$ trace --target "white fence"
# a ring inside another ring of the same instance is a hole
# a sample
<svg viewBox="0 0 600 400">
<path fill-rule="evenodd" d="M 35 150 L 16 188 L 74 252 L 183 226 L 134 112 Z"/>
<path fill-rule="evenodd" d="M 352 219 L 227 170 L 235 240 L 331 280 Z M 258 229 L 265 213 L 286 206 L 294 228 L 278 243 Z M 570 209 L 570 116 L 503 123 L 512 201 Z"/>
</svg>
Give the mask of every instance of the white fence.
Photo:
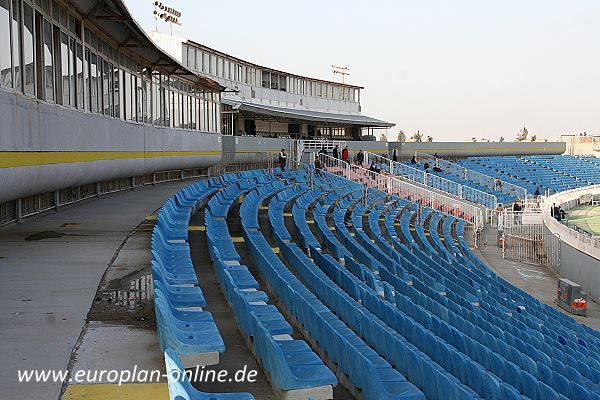
<svg viewBox="0 0 600 400">
<path fill-rule="evenodd" d="M 480 185 L 488 190 L 492 190 L 522 199 L 526 197 L 527 193 L 526 189 L 522 187 L 482 173 L 466 168 L 456 163 L 436 157 L 426 153 L 418 153 L 419 162 L 427 162 L 432 166 L 437 164 L 444 172 L 446 174 L 450 174 L 460 178 Z"/>
<path fill-rule="evenodd" d="M 495 195 L 461 184 L 457 182 L 425 171 L 390 159 L 370 152 L 366 152 L 366 164 L 368 165 L 372 162 L 374 162 L 387 172 L 424 185 L 437 189 L 466 200 L 483 205 L 489 208 L 493 208 L 499 203 Z"/>
<path fill-rule="evenodd" d="M 556 269 L 560 267 L 561 258 L 560 249 L 560 237 L 546 230 L 544 224 L 544 216 L 540 209 L 529 208 L 519 212 L 514 212 L 511 210 L 506 210 L 498 216 L 498 223 L 503 229 L 503 254 L 504 258 L 529 263 L 550 266 Z"/>
<path fill-rule="evenodd" d="M 483 210 L 478 206 L 432 191 L 428 189 L 400 179 L 395 176 L 383 173 L 385 171 L 371 171 L 357 165 L 347 163 L 343 161 L 324 154 L 318 154 L 322 168 L 327 171 L 373 188 L 417 202 L 422 205 L 428 206 L 463 219 L 474 224 L 479 229 L 483 228 L 484 221 Z"/>
<path fill-rule="evenodd" d="M 600 260 L 600 240 L 570 228 L 555 219 L 551 214 L 551 208 L 553 204 L 560 205 L 562 209 L 568 210 L 577 204 L 580 197 L 586 195 L 591 194 L 596 195 L 600 194 L 600 185 L 593 185 L 558 193 L 543 199 L 542 208 L 546 227 L 553 233 L 557 234 L 565 243 L 578 250 Z"/>
<path fill-rule="evenodd" d="M 301 162 L 303 154 L 307 150 L 313 152 L 325 149 L 329 152 L 333 151 L 333 150 L 337 144 L 339 151 L 341 156 L 342 149 L 346 146 L 346 141 L 315 139 L 310 140 L 297 140 L 296 143 L 296 160 Z"/>
</svg>

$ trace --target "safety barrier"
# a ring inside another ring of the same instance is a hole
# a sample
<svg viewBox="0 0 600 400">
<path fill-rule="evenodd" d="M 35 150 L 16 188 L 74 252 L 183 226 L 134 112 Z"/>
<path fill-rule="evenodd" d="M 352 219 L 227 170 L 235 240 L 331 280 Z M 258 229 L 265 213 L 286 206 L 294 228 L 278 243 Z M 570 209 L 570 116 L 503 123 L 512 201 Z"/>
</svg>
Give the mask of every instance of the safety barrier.
<svg viewBox="0 0 600 400">
<path fill-rule="evenodd" d="M 443 170 L 445 174 L 451 174 L 455 176 L 475 183 L 490 190 L 506 194 L 517 199 L 523 199 L 527 194 L 527 190 L 522 187 L 488 175 L 466 168 L 456 163 L 425 153 L 417 153 L 418 161 L 422 163 L 427 162 L 432 166 L 436 165 Z"/>
<path fill-rule="evenodd" d="M 481 207 L 461 201 L 400 179 L 394 176 L 371 171 L 358 165 L 351 164 L 324 154 L 319 154 L 319 158 L 322 166 L 329 172 L 342 176 L 352 181 L 358 182 L 372 188 L 376 188 L 387 193 L 409 198 L 410 200 L 456 216 L 474 224 L 478 229 L 482 229 L 484 223 L 483 212 Z"/>
<path fill-rule="evenodd" d="M 481 204 L 489 208 L 495 207 L 498 203 L 497 197 L 493 194 L 484 192 L 475 188 L 461 184 L 452 180 L 424 171 L 373 153 L 365 152 L 366 166 L 373 162 L 384 170 L 388 172 L 442 191 L 474 203 Z"/>
</svg>

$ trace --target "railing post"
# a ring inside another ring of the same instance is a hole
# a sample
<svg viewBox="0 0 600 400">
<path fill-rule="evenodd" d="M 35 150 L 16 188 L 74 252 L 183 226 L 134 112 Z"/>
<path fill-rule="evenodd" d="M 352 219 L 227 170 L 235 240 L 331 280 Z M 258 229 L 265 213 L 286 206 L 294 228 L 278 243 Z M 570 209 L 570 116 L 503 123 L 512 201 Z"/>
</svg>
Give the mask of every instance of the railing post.
<svg viewBox="0 0 600 400">
<path fill-rule="evenodd" d="M 16 214 L 17 222 L 21 222 L 23 218 L 22 215 L 22 198 L 18 198 L 16 202 Z"/>
</svg>

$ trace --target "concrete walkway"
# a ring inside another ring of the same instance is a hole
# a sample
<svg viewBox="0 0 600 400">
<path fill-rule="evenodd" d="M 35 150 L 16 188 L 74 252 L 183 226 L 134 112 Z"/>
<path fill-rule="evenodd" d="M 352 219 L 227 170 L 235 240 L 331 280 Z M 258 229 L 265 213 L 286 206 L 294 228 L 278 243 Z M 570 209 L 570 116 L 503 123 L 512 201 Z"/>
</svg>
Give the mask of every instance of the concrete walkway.
<svg viewBox="0 0 600 400">
<path fill-rule="evenodd" d="M 588 304 L 588 316 L 584 317 L 572 315 L 555 304 L 556 295 L 558 284 L 559 274 L 550 267 L 541 266 L 503 259 L 501 249 L 496 243 L 497 229 L 487 225 L 482 234 L 487 237 L 487 245 L 482 248 L 477 252 L 481 259 L 497 273 L 509 282 L 532 295 L 542 302 L 553 307 L 596 330 L 600 330 L 600 305 L 591 301 Z M 568 260 L 563 260 L 563 262 L 568 262 Z"/>
<path fill-rule="evenodd" d="M 100 282 L 109 264 L 114 263 L 118 251 L 128 236 L 145 218 L 159 208 L 170 195 L 191 181 L 169 183 L 116 194 L 72 206 L 59 211 L 25 220 L 25 222 L 0 229 L 0 352 L 2 361 L 0 365 L 0 397 L 15 400 L 58 400 L 63 382 L 29 383 L 18 383 L 17 370 L 65 370 L 69 367 L 72 350 L 80 337 Z M 132 252 L 128 254 L 137 258 L 142 252 Z M 102 365 L 121 365 L 104 361 Z M 102 335 L 104 343 L 112 341 Z M 144 351 L 153 351 L 147 345 Z M 90 356 L 102 358 L 101 354 Z M 139 351 L 139 346 L 130 351 Z M 91 336 L 93 342 L 101 344 Z"/>
</svg>

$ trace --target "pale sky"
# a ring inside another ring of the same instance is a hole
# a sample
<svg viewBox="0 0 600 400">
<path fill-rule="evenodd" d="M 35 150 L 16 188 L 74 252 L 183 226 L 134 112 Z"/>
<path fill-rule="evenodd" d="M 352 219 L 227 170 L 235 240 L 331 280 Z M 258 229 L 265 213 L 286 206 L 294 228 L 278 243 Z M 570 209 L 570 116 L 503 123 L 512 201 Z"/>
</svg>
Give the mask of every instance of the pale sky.
<svg viewBox="0 0 600 400">
<path fill-rule="evenodd" d="M 594 0 L 403 0 L 389 1 L 327 0 L 277 1 L 273 0 L 239 1 L 164 0 L 164 3 L 181 11 L 183 26 L 174 28 L 173 33 L 254 63 L 302 75 L 332 80 L 331 65 L 349 66 L 351 74 L 347 82 L 364 86 L 361 96 L 363 114 L 397 123 L 387 136 L 394 141 L 400 128 L 410 137 L 417 129 L 437 140 L 461 141 L 472 136 L 512 140 L 523 126 L 539 137 L 556 137 L 562 133 L 600 133 L 600 0 Z M 148 31 L 154 28 L 151 0 L 124 0 L 137 21 Z M 168 32 L 170 27 L 159 22 L 159 31 Z"/>
</svg>

